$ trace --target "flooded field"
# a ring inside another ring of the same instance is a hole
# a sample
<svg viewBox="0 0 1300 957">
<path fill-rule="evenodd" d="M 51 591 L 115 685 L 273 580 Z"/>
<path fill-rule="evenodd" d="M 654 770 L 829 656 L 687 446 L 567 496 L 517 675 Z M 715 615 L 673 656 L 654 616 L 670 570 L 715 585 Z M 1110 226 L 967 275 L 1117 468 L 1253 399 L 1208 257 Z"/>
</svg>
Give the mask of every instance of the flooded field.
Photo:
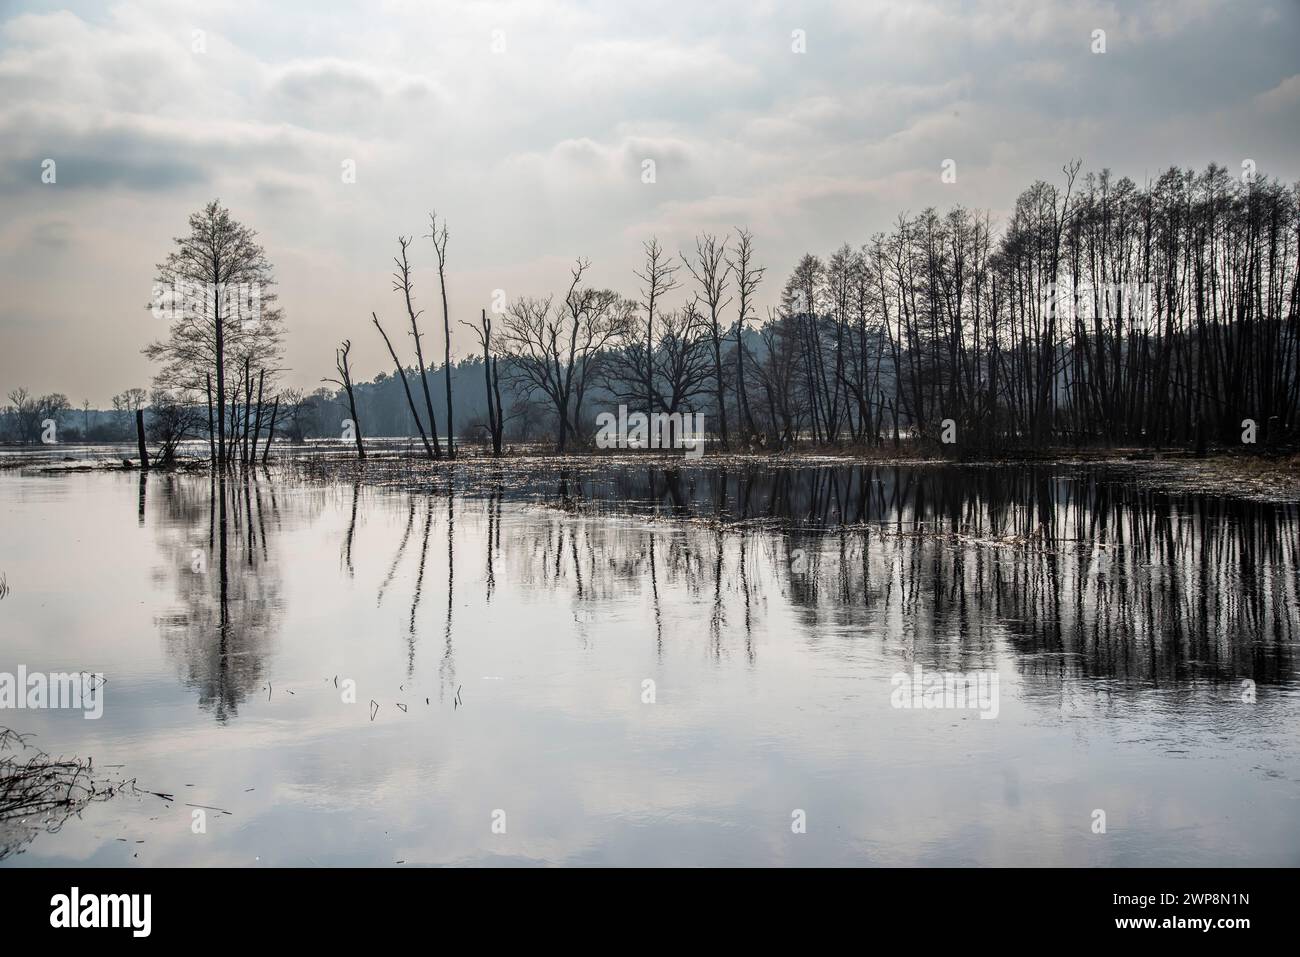
<svg viewBox="0 0 1300 957">
<path fill-rule="evenodd" d="M 1065 466 L 903 466 L 710 467 L 598 463 L 559 472 L 448 468 L 419 477 L 378 464 L 345 479 L 285 468 L 253 478 L 179 474 L 0 472 L 0 672 L 103 674 L 101 717 L 70 709 L 0 709 L 0 722 L 49 755 L 90 761 L 89 778 L 112 791 L 69 818 L 56 811 L 0 817 L 0 865 L 808 864 L 813 865 L 1300 865 L 1300 506 L 1151 490 L 1129 473 Z"/>
</svg>

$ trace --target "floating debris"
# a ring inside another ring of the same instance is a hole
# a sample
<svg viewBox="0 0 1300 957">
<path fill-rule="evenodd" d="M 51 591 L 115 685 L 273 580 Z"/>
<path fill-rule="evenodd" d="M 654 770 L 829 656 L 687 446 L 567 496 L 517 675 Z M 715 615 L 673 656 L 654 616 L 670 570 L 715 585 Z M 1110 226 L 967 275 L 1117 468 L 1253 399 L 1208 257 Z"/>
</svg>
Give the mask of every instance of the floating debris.
<svg viewBox="0 0 1300 957">
<path fill-rule="evenodd" d="M 39 832 L 54 833 L 61 829 L 64 822 L 93 802 L 105 800 L 117 794 L 124 784 L 97 779 L 93 776 L 91 759 L 52 757 L 42 750 L 26 743 L 31 734 L 24 735 L 10 729 L 0 728 L 0 859 L 17 852 Z"/>
<path fill-rule="evenodd" d="M 233 816 L 233 812 L 219 807 L 197 804 L 192 804 L 188 803 L 183 806 L 185 806 L 207 810 L 212 810 L 224 814 Z"/>
</svg>

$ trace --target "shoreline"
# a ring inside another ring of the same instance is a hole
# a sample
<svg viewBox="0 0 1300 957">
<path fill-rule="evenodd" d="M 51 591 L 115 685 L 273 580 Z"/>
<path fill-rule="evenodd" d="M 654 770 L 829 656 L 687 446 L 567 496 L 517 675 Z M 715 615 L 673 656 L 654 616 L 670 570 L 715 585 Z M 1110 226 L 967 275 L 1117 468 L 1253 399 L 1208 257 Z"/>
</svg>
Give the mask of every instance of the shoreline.
<svg viewBox="0 0 1300 957">
<path fill-rule="evenodd" d="M 456 460 L 429 460 L 403 440 L 377 441 L 361 462 L 343 445 L 297 445 L 274 450 L 270 462 L 255 467 L 270 473 L 293 467 L 317 479 L 349 480 L 370 473 L 392 472 L 395 465 L 409 478 L 455 472 L 466 474 L 474 472 L 587 473 L 609 469 L 657 468 L 690 470 L 766 468 L 772 470 L 866 466 L 877 468 L 971 468 L 1028 467 L 1091 468 L 1113 470 L 1146 486 L 1173 493 L 1198 493 L 1280 503 L 1300 502 L 1300 453 L 1288 450 L 1250 454 L 1220 449 L 1201 457 L 1185 449 L 1159 450 L 1138 447 L 1092 450 L 1059 448 L 1030 453 L 1001 453 L 965 458 L 947 458 L 923 454 L 876 454 L 886 450 L 840 449 L 811 449 L 780 452 L 716 452 L 696 458 L 650 451 L 578 450 L 561 454 L 537 445 L 511 446 L 499 459 L 477 446 L 464 449 Z M 57 461 L 39 454 L 17 454 L 0 459 L 0 471 L 52 474 L 137 471 L 134 459 L 65 456 Z M 207 472 L 207 458 L 182 458 L 171 466 L 149 469 L 163 474 Z"/>
</svg>

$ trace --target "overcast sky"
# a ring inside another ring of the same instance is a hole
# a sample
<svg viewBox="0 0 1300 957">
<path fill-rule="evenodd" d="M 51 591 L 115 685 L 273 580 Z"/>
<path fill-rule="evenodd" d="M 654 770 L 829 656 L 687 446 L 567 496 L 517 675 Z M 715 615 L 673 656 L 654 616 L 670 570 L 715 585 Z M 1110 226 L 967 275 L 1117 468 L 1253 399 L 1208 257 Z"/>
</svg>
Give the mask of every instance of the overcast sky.
<svg viewBox="0 0 1300 957">
<path fill-rule="evenodd" d="M 106 407 L 112 394 L 152 377 L 139 348 L 166 331 L 147 309 L 156 264 L 193 211 L 215 196 L 258 232 L 276 269 L 287 325 L 288 381 L 312 389 L 330 369 L 335 341 L 350 336 L 357 373 L 367 379 L 390 364 L 368 317 L 372 309 L 396 323 L 402 307 L 389 279 L 398 234 L 427 234 L 429 209 L 448 217 L 452 318 L 474 319 L 498 287 L 511 297 L 561 290 L 574 256 L 591 258 L 593 281 L 634 295 L 641 241 L 655 234 L 669 250 L 688 250 L 696 231 L 753 230 L 771 302 L 798 255 L 863 242 L 902 212 L 958 204 L 991 210 L 999 221 L 1033 179 L 1055 180 L 1069 157 L 1143 181 L 1171 165 L 1256 162 L 1261 173 L 1300 180 L 1300 3 L 1294 0 L 1103 3 L 992 2 L 654 3 L 335 3 L 138 2 L 115 4 L 0 2 L 0 392 L 21 385 Z M 416 300 L 440 326 L 432 244 L 416 245 Z M 40 181 L 46 158 L 56 160 L 56 183 Z M 945 159 L 956 162 L 957 182 L 940 182 Z M 452 351 L 465 356 L 473 339 L 462 329 Z M 1106 53 L 1092 53 L 1094 30 L 1105 30 Z M 655 160 L 655 183 L 642 182 L 645 159 Z M 355 183 L 343 183 L 343 161 L 355 161 Z"/>
</svg>

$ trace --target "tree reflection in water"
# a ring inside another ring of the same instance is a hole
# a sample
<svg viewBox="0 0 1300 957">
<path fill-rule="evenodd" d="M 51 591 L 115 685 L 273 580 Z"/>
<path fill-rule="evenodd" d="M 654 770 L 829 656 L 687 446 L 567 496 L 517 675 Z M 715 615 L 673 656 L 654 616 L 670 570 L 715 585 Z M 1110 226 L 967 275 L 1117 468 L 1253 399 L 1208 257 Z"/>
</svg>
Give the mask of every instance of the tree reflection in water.
<svg viewBox="0 0 1300 957">
<path fill-rule="evenodd" d="M 544 589 L 570 604 L 576 641 L 601 642 L 611 604 L 634 596 L 646 604 L 645 636 L 661 659 L 696 628 L 704 636 L 710 660 L 758 667 L 771 634 L 768 606 L 775 599 L 794 616 L 795 639 L 832 662 L 871 641 L 903 661 L 960 672 L 991 666 L 996 652 L 1014 650 L 1017 669 L 1049 690 L 1070 680 L 1100 678 L 1140 687 L 1200 680 L 1284 683 L 1292 681 L 1299 601 L 1300 514 L 1295 506 L 1153 491 L 1088 468 L 827 465 L 813 468 L 617 468 L 560 472 L 521 483 L 451 472 L 438 482 L 398 491 L 363 490 L 363 483 L 294 486 L 292 524 L 315 521 L 331 494 L 346 495 L 339 572 L 346 579 L 373 572 L 376 613 L 392 591 L 410 604 L 404 623 L 407 679 L 418 674 L 422 646 L 436 651 L 440 697 L 456 696 L 456 603 L 478 589 L 488 605 L 502 589 Z M 252 475 L 209 479 L 160 476 L 147 502 L 161 517 L 158 533 L 178 601 L 159 622 L 168 650 L 203 707 L 224 723 L 261 687 L 282 598 L 275 537 L 284 523 L 276 484 Z M 359 543 L 358 522 L 381 508 L 397 517 L 391 541 Z M 446 605 L 436 626 L 420 614 L 424 595 L 445 588 Z M 445 534 L 445 569 L 436 559 L 435 533 Z M 520 507 L 541 497 L 556 508 Z"/>
<path fill-rule="evenodd" d="M 281 601 L 281 581 L 272 538 L 282 525 L 275 485 L 254 476 L 212 476 L 206 483 L 175 475 L 157 477 L 153 506 L 159 510 L 156 535 L 177 597 L 177 608 L 157 620 L 167 653 L 175 660 L 185 684 L 197 691 L 199 704 L 223 723 L 237 715 L 242 702 L 262 686 L 265 659 L 275 633 Z"/>
</svg>

